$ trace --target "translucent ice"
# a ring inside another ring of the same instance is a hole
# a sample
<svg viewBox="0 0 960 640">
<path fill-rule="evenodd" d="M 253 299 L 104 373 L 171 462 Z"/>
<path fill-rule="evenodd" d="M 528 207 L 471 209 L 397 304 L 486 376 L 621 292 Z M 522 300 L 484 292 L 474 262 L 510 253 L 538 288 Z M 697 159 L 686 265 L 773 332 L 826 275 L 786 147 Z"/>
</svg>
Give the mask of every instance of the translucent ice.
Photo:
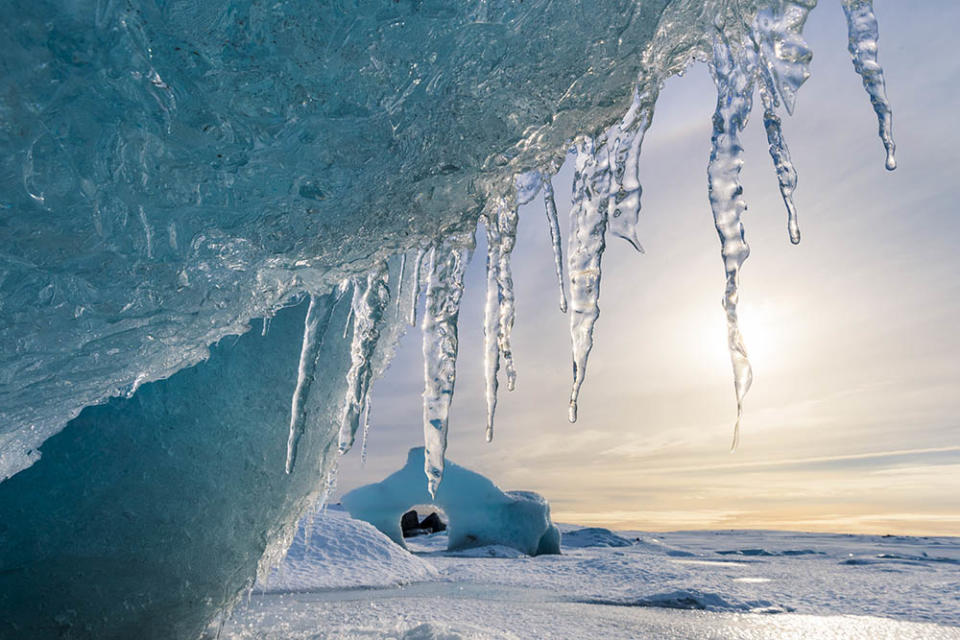
<svg viewBox="0 0 960 640">
<path fill-rule="evenodd" d="M 748 48 L 737 50 L 731 48 L 723 33 L 715 35 L 713 60 L 710 65 L 718 91 L 717 105 L 713 120 L 714 126 L 710 159 L 708 167 L 709 196 L 716 228 L 720 237 L 726 278 L 723 306 L 726 313 L 728 342 L 734 374 L 734 381 L 737 400 L 737 416 L 732 447 L 737 447 L 744 398 L 752 382 L 752 372 L 738 324 L 737 308 L 740 292 L 740 270 L 749 253 L 749 247 L 745 241 L 742 217 L 746 209 L 739 175 L 743 164 L 740 134 L 750 114 L 754 84 L 755 60 Z"/>
<path fill-rule="evenodd" d="M 425 443 L 424 470 L 427 475 L 429 493 L 435 494 L 443 475 L 450 406 L 452 402 L 456 378 L 456 363 L 459 345 L 457 321 L 463 289 L 463 277 L 466 259 L 466 251 L 455 244 L 446 244 L 432 248 L 430 256 L 429 277 L 423 323 L 424 388 L 423 397 L 423 426 Z"/>
</svg>

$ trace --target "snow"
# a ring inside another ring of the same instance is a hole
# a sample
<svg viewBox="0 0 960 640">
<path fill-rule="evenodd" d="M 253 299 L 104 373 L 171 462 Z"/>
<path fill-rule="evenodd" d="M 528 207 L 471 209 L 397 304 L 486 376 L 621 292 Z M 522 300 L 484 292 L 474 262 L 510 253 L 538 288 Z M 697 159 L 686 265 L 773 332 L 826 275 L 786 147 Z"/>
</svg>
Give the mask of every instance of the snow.
<svg viewBox="0 0 960 640">
<path fill-rule="evenodd" d="M 675 638 L 762 639 L 786 637 L 800 639 L 941 640 L 960 639 L 960 538 L 883 537 L 760 531 L 706 531 L 653 534 L 561 525 L 564 535 L 563 555 L 528 557 L 510 549 L 492 545 L 463 552 L 446 552 L 444 533 L 418 537 L 410 546 L 419 560 L 436 568 L 428 579 L 398 587 L 359 590 L 315 589 L 309 592 L 255 595 L 226 621 L 221 637 L 234 640 L 260 638 L 284 639 L 326 637 L 349 638 Z M 583 546 L 583 540 L 609 539 L 612 535 L 629 546 Z"/>
<path fill-rule="evenodd" d="M 569 531 L 564 531 L 562 539 L 562 547 L 567 548 L 600 547 L 624 547 L 632 545 L 632 541 L 618 535 L 608 529 L 596 527 L 576 529 Z"/>
<path fill-rule="evenodd" d="M 271 572 L 269 576 L 255 587 L 256 592 L 295 592 L 326 589 L 393 586 L 436 578 L 437 570 L 430 564 L 400 547 L 370 524 L 352 518 L 340 506 L 329 506 L 302 519 L 293 542 L 282 564 Z"/>
<path fill-rule="evenodd" d="M 484 476 L 447 461 L 443 482 L 432 497 L 423 480 L 424 449 L 419 447 L 409 450 L 405 466 L 380 482 L 357 488 L 342 497 L 342 504 L 353 517 L 370 523 L 399 545 L 406 546 L 400 525 L 400 517 L 413 505 L 432 504 L 442 508 L 448 519 L 447 541 L 449 551 L 496 545 L 508 547 L 529 555 L 559 553 L 559 532 L 550 520 L 549 503 L 536 493 L 523 491 L 503 492 Z"/>
</svg>

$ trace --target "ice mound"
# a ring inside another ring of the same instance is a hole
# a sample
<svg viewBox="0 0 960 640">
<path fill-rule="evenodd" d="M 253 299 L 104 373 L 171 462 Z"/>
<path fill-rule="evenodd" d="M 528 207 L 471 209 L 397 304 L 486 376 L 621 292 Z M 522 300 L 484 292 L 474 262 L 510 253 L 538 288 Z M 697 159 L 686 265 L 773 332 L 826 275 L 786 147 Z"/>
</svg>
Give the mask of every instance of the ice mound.
<svg viewBox="0 0 960 640">
<path fill-rule="evenodd" d="M 361 587 L 384 587 L 426 580 L 437 576 L 437 570 L 426 561 L 406 551 L 368 523 L 351 518 L 340 506 L 330 506 L 318 513 L 309 514 L 301 520 L 293 542 L 282 564 L 271 572 L 267 578 L 257 584 L 256 590 L 262 592 L 288 592 Z"/>
<path fill-rule="evenodd" d="M 594 547 L 626 547 L 634 544 L 632 541 L 620 536 L 605 528 L 593 527 L 576 529 L 563 532 L 562 545 L 565 547 L 575 548 Z"/>
<path fill-rule="evenodd" d="M 369 522 L 395 542 L 405 547 L 400 521 L 401 517 L 414 504 L 432 504 L 442 508 L 448 518 L 448 550 L 453 551 L 500 544 L 529 555 L 560 554 L 560 533 L 550 518 L 549 503 L 536 493 L 524 491 L 503 492 L 484 476 L 447 460 L 443 482 L 432 497 L 423 479 L 424 447 L 410 449 L 404 467 L 380 482 L 357 488 L 341 497 L 343 506 L 355 518 Z"/>
</svg>

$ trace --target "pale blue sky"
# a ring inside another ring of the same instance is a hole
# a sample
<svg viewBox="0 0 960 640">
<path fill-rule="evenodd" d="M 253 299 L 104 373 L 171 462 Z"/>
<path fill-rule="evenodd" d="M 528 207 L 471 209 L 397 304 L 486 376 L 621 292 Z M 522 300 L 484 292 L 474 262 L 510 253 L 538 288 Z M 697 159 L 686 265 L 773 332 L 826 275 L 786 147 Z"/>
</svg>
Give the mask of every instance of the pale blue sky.
<svg viewBox="0 0 960 640">
<path fill-rule="evenodd" d="M 470 266 L 460 325 L 461 347 L 448 458 L 483 472 L 506 489 L 534 489 L 550 499 L 557 520 L 639 529 L 762 527 L 813 530 L 960 534 L 960 260 L 955 171 L 960 141 L 955 113 L 960 101 L 960 64 L 951 33 L 960 20 L 960 2 L 876 2 L 881 32 L 880 53 L 894 110 L 899 169 L 887 173 L 872 109 L 847 55 L 845 23 L 838 1 L 824 0 L 811 16 L 805 34 L 814 51 L 813 76 L 799 93 L 798 113 L 783 125 L 800 178 L 797 194 L 803 243 L 791 246 L 760 119 L 755 112 L 746 134 L 745 194 L 749 207 L 745 222 L 752 253 L 743 270 L 742 324 L 756 379 L 747 399 L 741 449 L 729 454 L 735 403 L 721 307 L 723 272 L 706 193 L 706 169 L 715 92 L 703 64 L 667 84 L 644 147 L 641 237 L 648 254 L 636 255 L 623 240 L 612 239 L 606 255 L 597 337 L 576 425 L 565 420 L 571 369 L 567 318 L 559 312 L 548 232 L 540 202 L 523 208 L 514 266 L 518 302 L 514 346 L 519 373 L 517 392 L 501 392 L 495 441 L 485 444 L 482 363 L 483 246 Z M 361 468 L 359 446 L 341 462 L 341 490 L 379 479 L 404 463 L 406 449 L 422 442 L 420 332 L 412 329 L 402 342 L 393 366 L 375 388 L 367 465 Z M 569 166 L 554 181 L 565 233 L 570 179 Z"/>
</svg>

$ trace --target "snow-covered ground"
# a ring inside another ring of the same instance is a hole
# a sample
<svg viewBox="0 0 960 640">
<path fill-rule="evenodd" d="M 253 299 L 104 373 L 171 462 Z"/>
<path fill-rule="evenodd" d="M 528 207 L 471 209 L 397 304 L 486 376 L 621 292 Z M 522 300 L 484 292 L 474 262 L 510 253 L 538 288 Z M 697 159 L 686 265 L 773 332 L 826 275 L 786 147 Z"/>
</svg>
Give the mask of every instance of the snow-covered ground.
<svg viewBox="0 0 960 640">
<path fill-rule="evenodd" d="M 758 531 L 709 531 L 656 534 L 588 529 L 565 525 L 563 555 L 527 557 L 505 547 L 488 547 L 448 554 L 445 533 L 409 539 L 410 554 L 370 527 L 333 508 L 315 521 L 309 547 L 300 540 L 274 581 L 259 589 L 225 621 L 222 639 L 392 638 L 828 638 L 901 639 L 960 638 L 960 538 L 864 536 Z"/>
</svg>

